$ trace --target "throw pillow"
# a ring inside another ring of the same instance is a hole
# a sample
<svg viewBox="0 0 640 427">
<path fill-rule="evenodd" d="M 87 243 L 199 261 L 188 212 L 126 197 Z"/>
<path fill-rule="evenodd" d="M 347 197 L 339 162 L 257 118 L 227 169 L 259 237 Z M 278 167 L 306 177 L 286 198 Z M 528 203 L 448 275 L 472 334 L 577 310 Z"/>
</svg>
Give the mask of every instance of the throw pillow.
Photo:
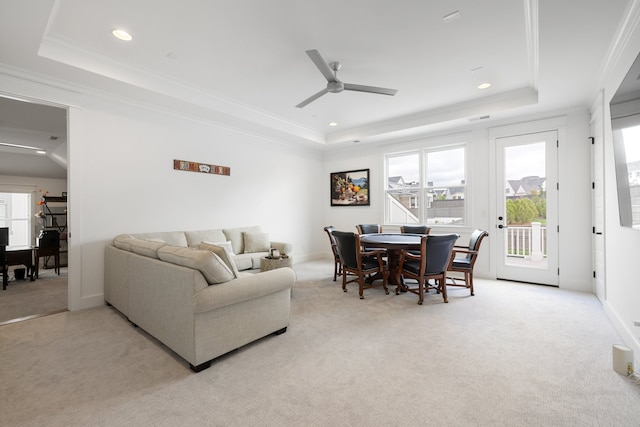
<svg viewBox="0 0 640 427">
<path fill-rule="evenodd" d="M 244 246 L 244 253 L 268 252 L 270 248 L 270 242 L 268 233 L 259 233 L 243 232 Z"/>
<path fill-rule="evenodd" d="M 202 250 L 207 250 L 211 251 L 219 257 L 229 268 L 233 273 L 236 278 L 239 277 L 239 272 L 235 260 L 235 255 L 233 252 L 232 246 L 230 241 L 223 242 L 219 243 L 213 243 L 202 241 L 198 247 Z"/>
<path fill-rule="evenodd" d="M 185 247 L 166 245 L 156 251 L 160 260 L 190 268 L 200 270 L 208 284 L 217 284 L 227 282 L 234 279 L 234 274 L 227 266 L 217 255 L 210 251 L 201 250 Z"/>
</svg>

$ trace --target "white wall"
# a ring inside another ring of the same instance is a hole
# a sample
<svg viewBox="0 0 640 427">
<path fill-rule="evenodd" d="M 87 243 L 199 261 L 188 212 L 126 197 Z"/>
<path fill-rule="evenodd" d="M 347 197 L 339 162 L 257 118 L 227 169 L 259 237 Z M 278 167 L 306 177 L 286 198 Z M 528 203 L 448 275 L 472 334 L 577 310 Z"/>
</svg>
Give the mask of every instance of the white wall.
<svg viewBox="0 0 640 427">
<path fill-rule="evenodd" d="M 310 233 L 320 222 L 320 201 L 316 191 L 321 177 L 321 153 L 313 150 L 296 148 L 253 137 L 207 123 L 174 117 L 129 106 L 94 100 L 83 105 L 80 122 L 82 126 L 80 141 L 71 140 L 71 170 L 81 181 L 71 193 L 79 210 L 73 213 L 74 241 L 79 230 L 75 225 L 79 215 L 81 237 L 82 289 L 80 299 L 92 303 L 103 292 L 103 254 L 105 246 L 116 234 L 130 232 L 159 231 L 261 225 L 273 240 L 292 242 L 294 248 L 293 257 L 299 261 L 315 250 Z M 231 175 L 227 176 L 177 171 L 173 169 L 173 159 L 193 161 L 231 167 Z"/>
</svg>

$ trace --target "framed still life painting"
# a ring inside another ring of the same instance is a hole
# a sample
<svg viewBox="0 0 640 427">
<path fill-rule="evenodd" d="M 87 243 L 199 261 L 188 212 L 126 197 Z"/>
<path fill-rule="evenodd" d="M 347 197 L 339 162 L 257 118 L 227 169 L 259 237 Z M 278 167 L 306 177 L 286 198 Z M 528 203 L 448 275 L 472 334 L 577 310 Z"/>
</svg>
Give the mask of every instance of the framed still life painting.
<svg viewBox="0 0 640 427">
<path fill-rule="evenodd" d="M 369 169 L 356 170 L 330 173 L 331 196 L 331 206 L 370 206 L 369 175 Z"/>
</svg>

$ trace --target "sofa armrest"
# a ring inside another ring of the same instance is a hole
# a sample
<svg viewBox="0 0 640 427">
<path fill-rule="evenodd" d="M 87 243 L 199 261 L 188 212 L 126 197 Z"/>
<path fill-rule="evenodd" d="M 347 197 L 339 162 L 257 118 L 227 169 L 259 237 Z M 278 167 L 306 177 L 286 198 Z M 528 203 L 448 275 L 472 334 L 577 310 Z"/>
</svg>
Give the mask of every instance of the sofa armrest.
<svg viewBox="0 0 640 427">
<path fill-rule="evenodd" d="M 224 283 L 209 286 L 196 292 L 194 296 L 194 312 L 199 313 L 209 311 L 273 293 L 292 288 L 296 279 L 295 272 L 290 268 L 282 268 L 254 274 L 248 274 Z"/>
<path fill-rule="evenodd" d="M 281 254 L 291 254 L 292 250 L 292 245 L 291 243 L 281 242 L 271 241 L 270 244 L 271 248 L 277 249 Z"/>
</svg>

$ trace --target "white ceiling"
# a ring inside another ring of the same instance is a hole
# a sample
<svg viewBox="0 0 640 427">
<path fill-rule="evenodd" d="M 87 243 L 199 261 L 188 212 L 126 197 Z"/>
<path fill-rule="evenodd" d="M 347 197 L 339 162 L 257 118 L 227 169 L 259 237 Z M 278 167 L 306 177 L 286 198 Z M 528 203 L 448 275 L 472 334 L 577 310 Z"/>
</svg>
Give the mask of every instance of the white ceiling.
<svg viewBox="0 0 640 427">
<path fill-rule="evenodd" d="M 89 90 L 98 90 L 144 100 L 206 116 L 275 139 L 326 147 L 357 140 L 364 142 L 405 137 L 490 116 L 488 120 L 590 105 L 606 54 L 629 0 L 456 0 L 322 0 L 226 0 L 92 0 L 3 0 L 0 4 L 0 73 L 36 73 Z M 294 106 L 325 87 L 326 81 L 304 51 L 317 48 L 328 61 L 339 61 L 343 65 L 337 76 L 345 82 L 398 89 L 394 97 L 357 92 L 327 94 L 302 109 Z M 131 42 L 118 41 L 110 34 L 113 28 L 124 28 L 134 36 Z M 442 17 L 458 10 L 461 17 L 446 24 Z M 475 87 L 484 80 L 493 84 L 483 92 Z M 337 127 L 327 126 L 330 121 L 339 122 Z"/>
</svg>

